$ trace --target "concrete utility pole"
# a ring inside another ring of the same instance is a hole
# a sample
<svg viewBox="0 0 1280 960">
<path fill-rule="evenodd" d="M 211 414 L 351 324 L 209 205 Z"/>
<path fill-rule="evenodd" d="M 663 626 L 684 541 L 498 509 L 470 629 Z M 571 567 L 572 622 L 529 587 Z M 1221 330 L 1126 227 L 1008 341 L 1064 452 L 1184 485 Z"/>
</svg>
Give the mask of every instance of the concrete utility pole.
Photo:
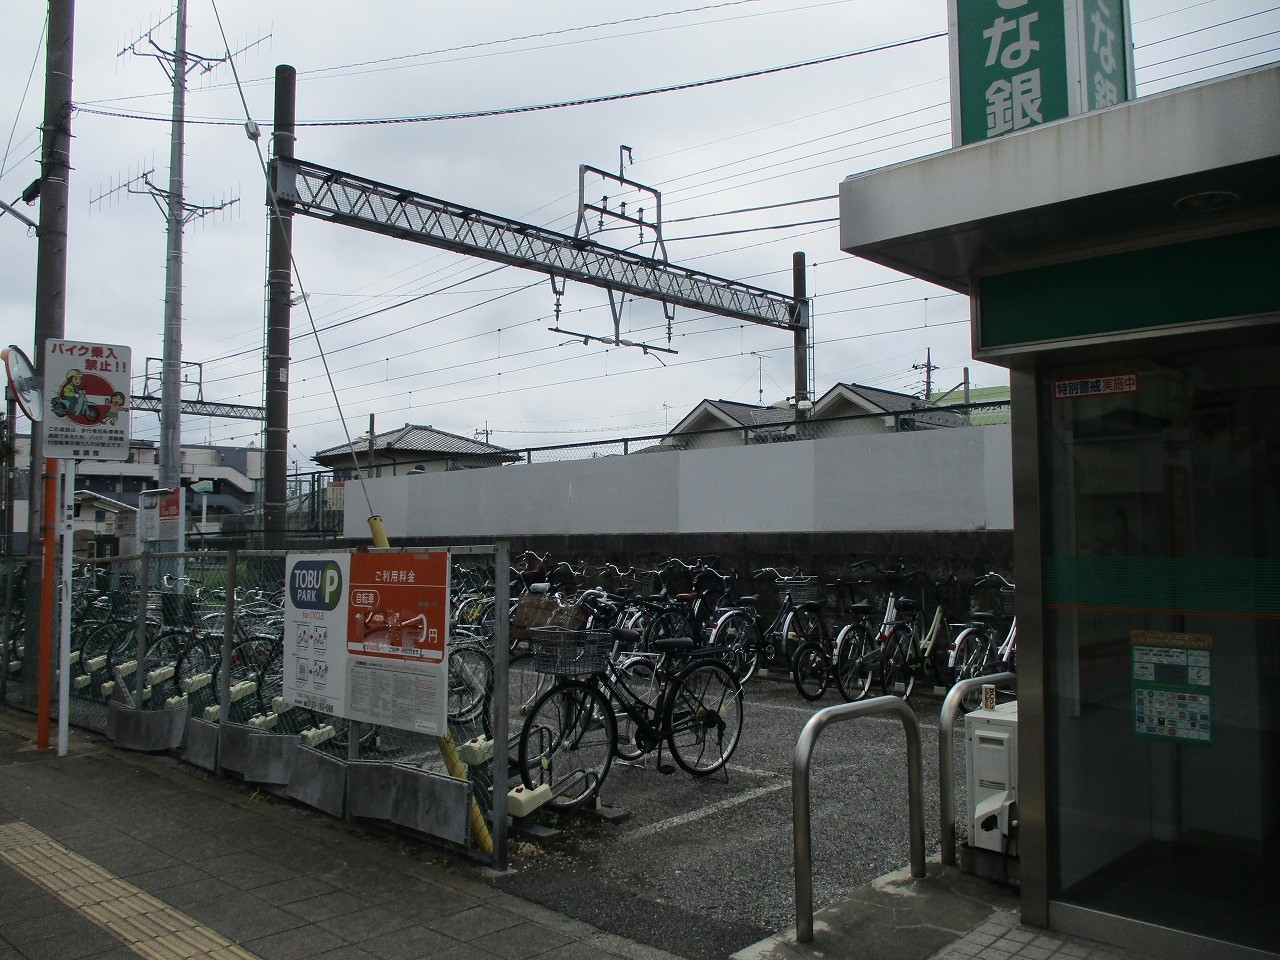
<svg viewBox="0 0 1280 960">
<path fill-rule="evenodd" d="M 265 545 L 270 549 L 285 548 L 287 517 L 288 376 L 290 355 L 290 335 L 292 239 L 293 208 L 290 204 L 277 202 L 269 210 L 267 353 L 265 365 L 266 421 L 264 445 L 263 520 Z M 294 158 L 296 70 L 287 64 L 276 67 L 273 146 L 275 158 Z"/>
<path fill-rule="evenodd" d="M 167 198 L 167 232 L 164 325 L 162 361 L 159 467 L 159 487 L 178 489 L 181 485 L 181 374 L 182 342 L 182 266 L 185 211 L 183 202 L 185 103 L 187 65 L 186 42 L 186 0 L 177 0 L 175 42 L 172 58 L 173 99 L 172 104 L 170 165 Z M 184 548 L 185 532 L 179 524 L 178 541 L 172 547 L 180 552 Z"/>
<path fill-rule="evenodd" d="M 69 177 L 70 165 L 74 0 L 50 0 L 46 58 L 46 80 L 43 127 L 35 309 L 34 365 L 39 376 L 43 377 L 45 341 L 65 337 Z M 43 477 L 46 467 L 40 430 L 32 429 L 26 594 L 28 635 L 35 636 L 34 625 L 40 624 L 42 590 L 53 587 L 44 583 L 43 526 L 56 522 L 56 505 L 45 504 Z M 38 644 L 28 642 L 24 659 L 24 689 L 33 690 L 38 672 Z"/>
</svg>

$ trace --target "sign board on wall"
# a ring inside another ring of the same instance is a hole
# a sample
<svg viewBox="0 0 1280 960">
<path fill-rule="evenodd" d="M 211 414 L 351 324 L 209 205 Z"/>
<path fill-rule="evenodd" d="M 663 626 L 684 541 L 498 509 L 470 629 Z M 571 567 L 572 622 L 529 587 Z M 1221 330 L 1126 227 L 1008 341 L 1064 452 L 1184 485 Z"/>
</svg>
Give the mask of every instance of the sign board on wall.
<svg viewBox="0 0 1280 960">
<path fill-rule="evenodd" d="M 432 735 L 447 733 L 449 553 L 435 551 L 423 553 L 369 553 L 290 556 L 286 564 L 286 601 L 284 647 L 284 698 L 289 703 L 323 714 Z"/>
<path fill-rule="evenodd" d="M 131 349 L 125 346 L 64 340 L 47 340 L 44 354 L 44 418 L 41 424 L 45 456 L 58 459 L 123 461 L 129 458 L 129 429 L 128 400 L 130 392 Z"/>
<path fill-rule="evenodd" d="M 956 146 L 978 142 L 1131 99 L 1133 93 L 1127 0 L 951 0 L 950 11 L 953 141 Z"/>
</svg>

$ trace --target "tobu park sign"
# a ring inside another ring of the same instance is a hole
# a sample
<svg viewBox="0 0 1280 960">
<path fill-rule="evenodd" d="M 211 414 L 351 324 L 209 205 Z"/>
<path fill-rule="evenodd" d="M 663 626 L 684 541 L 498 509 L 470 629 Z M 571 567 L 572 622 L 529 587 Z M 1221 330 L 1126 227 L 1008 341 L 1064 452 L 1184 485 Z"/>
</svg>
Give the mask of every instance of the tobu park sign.
<svg viewBox="0 0 1280 960">
<path fill-rule="evenodd" d="M 1133 97 L 1131 49 L 1127 0 L 950 0 L 950 24 L 953 142 L 957 146 L 984 141 L 1072 115 L 1117 104 Z"/>
</svg>

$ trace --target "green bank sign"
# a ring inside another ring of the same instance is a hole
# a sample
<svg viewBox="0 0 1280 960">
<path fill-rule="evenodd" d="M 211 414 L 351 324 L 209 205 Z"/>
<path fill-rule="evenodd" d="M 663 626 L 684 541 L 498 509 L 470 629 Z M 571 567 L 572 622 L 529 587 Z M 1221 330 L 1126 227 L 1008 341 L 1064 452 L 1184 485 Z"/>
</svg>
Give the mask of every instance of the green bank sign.
<svg viewBox="0 0 1280 960">
<path fill-rule="evenodd" d="M 950 21 L 954 142 L 958 145 L 979 142 L 1082 112 L 1113 105 L 1132 97 L 1131 63 L 1127 0 L 951 0 Z"/>
</svg>

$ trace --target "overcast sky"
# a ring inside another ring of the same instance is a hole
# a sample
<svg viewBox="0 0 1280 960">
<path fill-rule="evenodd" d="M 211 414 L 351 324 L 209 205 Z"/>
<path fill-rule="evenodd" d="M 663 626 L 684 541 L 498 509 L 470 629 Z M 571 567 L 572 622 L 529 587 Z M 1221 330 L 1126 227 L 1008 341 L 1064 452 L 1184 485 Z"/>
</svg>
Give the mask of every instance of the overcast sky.
<svg viewBox="0 0 1280 960">
<path fill-rule="evenodd" d="M 967 299 L 840 253 L 834 194 L 849 175 L 946 149 L 950 144 L 946 40 L 946 0 L 788 0 L 423 3 L 218 0 L 217 9 L 235 60 L 249 112 L 267 128 L 276 63 L 298 69 L 298 123 L 435 116 L 608 96 L 722 77 L 905 41 L 892 50 L 693 89 L 584 106 L 481 118 L 299 129 L 297 157 L 474 208 L 572 233 L 581 163 L 618 171 L 622 144 L 632 147 L 626 177 L 662 190 L 667 250 L 677 264 L 789 293 L 792 251 L 805 251 L 814 310 L 814 373 L 819 395 L 838 380 L 922 393 L 926 352 L 931 349 L 936 392 L 959 385 L 966 365 L 975 386 L 1007 384 L 1005 371 L 970 360 Z M 415 422 L 471 437 L 487 427 L 494 443 L 515 447 L 661 432 L 704 398 L 773 403 L 794 394 L 789 334 L 678 309 L 667 357 L 573 341 L 551 332 L 556 296 L 543 276 L 300 217 L 295 222 L 295 258 L 351 435 Z M 162 351 L 165 219 L 153 198 L 119 186 L 142 173 L 167 186 L 171 86 L 145 35 L 167 52 L 174 44 L 171 8 L 156 2 L 80 0 L 76 23 L 67 337 L 131 345 L 138 374 Z M 238 125 L 246 116 L 231 70 L 225 65 L 189 76 L 185 193 L 193 204 L 235 203 L 185 230 L 183 358 L 203 365 L 204 399 L 261 404 L 265 260 L 264 188 L 257 150 Z M 1280 59 L 1280 8 L 1267 0 L 1131 0 L 1140 95 Z M 10 202 L 36 177 L 43 84 L 44 2 L 8 3 L 0 88 L 0 194 Z M 306 469 L 314 451 L 345 440 L 305 309 L 294 310 L 290 458 Z M 36 240 L 13 217 L 0 218 L 0 319 L 4 339 L 32 352 Z M 571 284 L 561 303 L 561 327 L 603 336 L 613 332 L 605 291 Z M 188 48 L 215 59 L 226 52 L 210 0 L 189 0 Z M 185 418 L 184 442 L 260 443 L 252 422 Z M 666 323 L 657 304 L 628 302 L 621 331 L 627 339 L 667 345 Z M 601 234 L 601 241 L 650 253 L 653 237 L 630 227 Z M 134 436 L 159 439 L 156 415 L 136 414 Z M 587 196 L 625 199 L 596 182 Z"/>
</svg>

